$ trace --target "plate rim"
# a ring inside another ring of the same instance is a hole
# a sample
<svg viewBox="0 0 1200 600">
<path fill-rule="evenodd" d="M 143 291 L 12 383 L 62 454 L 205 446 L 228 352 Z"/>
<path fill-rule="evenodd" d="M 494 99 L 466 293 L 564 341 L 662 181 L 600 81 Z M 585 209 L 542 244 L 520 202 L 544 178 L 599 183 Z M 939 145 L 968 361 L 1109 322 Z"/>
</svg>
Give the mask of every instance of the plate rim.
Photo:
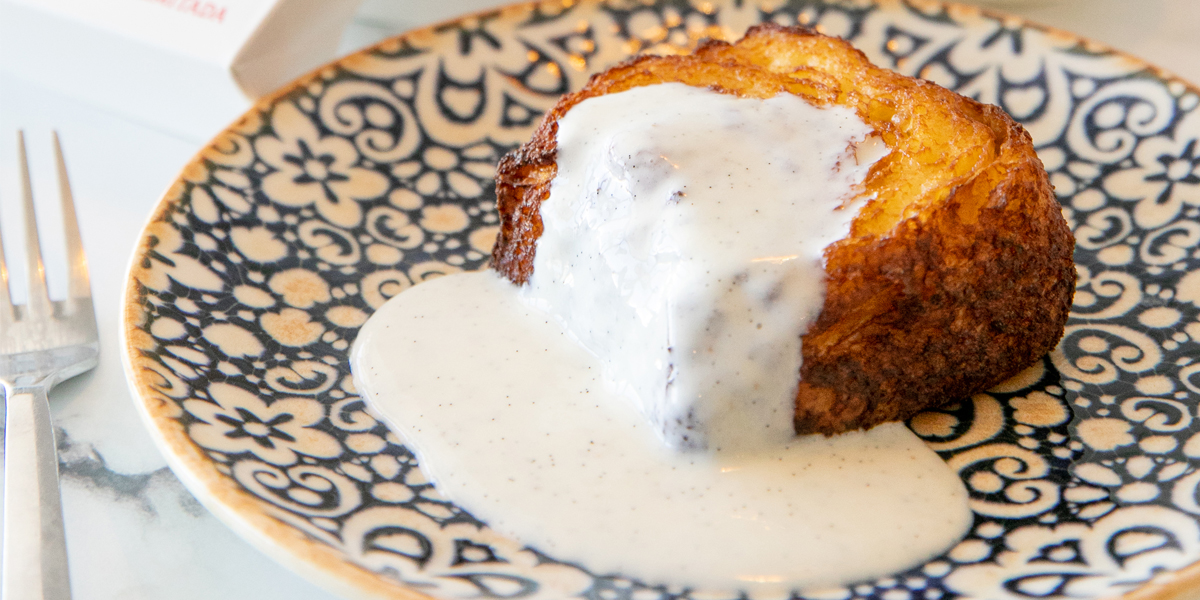
<svg viewBox="0 0 1200 600">
<path fill-rule="evenodd" d="M 222 474 L 165 408 L 152 391 L 133 363 L 140 353 L 133 340 L 143 333 L 137 322 L 147 314 L 133 299 L 138 293 L 138 262 L 149 247 L 149 229 L 178 203 L 178 190 L 186 176 L 227 133 L 277 104 L 281 99 L 322 78 L 324 72 L 389 45 L 459 25 L 467 21 L 550 6 L 566 10 L 579 5 L 604 6 L 609 0 L 524 0 L 466 13 L 399 33 L 327 61 L 260 98 L 206 142 L 183 165 L 143 223 L 125 271 L 120 303 L 122 314 L 118 335 L 126 383 L 141 420 L 172 472 L 204 508 L 246 542 L 294 574 L 336 596 L 388 600 L 440 600 L 436 597 L 348 561 L 343 553 L 270 515 L 272 507 L 235 484 L 228 475 Z M 1020 29 L 1035 30 L 1084 47 L 1089 51 L 1111 55 L 1167 83 L 1177 83 L 1200 96 L 1200 83 L 1194 83 L 1151 62 L 1088 37 L 994 8 L 968 4 L 955 0 L 867 0 L 880 10 L 897 7 L 932 8 L 1019 24 Z M 1200 558 L 1177 570 L 1157 575 L 1133 589 L 1113 598 L 1121 600 L 1190 600 L 1200 586 Z M 838 0 L 816 0 L 820 3 L 836 4 Z"/>
</svg>

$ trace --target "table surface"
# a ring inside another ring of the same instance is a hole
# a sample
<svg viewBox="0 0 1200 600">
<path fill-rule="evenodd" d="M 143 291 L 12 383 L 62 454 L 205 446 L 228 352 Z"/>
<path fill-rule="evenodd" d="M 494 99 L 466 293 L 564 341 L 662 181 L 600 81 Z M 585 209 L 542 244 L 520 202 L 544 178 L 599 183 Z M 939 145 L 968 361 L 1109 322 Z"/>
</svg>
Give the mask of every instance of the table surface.
<svg viewBox="0 0 1200 600">
<path fill-rule="evenodd" d="M 51 403 L 59 435 L 64 508 L 75 599 L 170 600 L 195 599 L 328 600 L 334 597 L 278 565 L 234 535 L 203 508 L 173 475 L 142 425 L 124 381 L 118 339 L 118 315 L 127 261 L 145 219 L 177 172 L 208 138 L 193 138 L 131 120 L 14 74 L 10 66 L 23 59 L 18 48 L 0 57 L 0 204 L 4 214 L 15 215 L 18 193 L 13 130 L 26 130 L 37 196 L 47 204 L 46 215 L 53 220 L 51 202 L 56 199 L 48 133 L 57 128 L 63 139 L 88 252 L 103 347 L 99 369 L 59 386 Z M 1200 3 L 1193 0 L 1010 0 L 979 3 L 1081 35 L 1133 54 L 1191 81 L 1200 82 Z M 405 30 L 500 4 L 494 0 L 366 0 L 341 40 L 343 54 Z M 223 105 L 215 116 L 215 122 L 231 121 L 239 112 Z M 4 223 L 5 234 L 16 231 L 15 218 Z M 46 246 L 59 242 L 47 234 Z M 52 291 L 62 279 L 51 279 Z"/>
</svg>

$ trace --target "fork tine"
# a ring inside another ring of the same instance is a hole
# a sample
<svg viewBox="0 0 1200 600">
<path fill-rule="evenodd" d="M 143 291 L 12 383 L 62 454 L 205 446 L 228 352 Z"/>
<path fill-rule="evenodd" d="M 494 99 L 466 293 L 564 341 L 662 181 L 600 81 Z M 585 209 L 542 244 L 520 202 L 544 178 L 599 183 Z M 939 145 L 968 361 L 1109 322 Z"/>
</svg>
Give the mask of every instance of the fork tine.
<svg viewBox="0 0 1200 600">
<path fill-rule="evenodd" d="M 40 316 L 49 314 L 51 310 L 45 278 L 44 265 L 41 254 L 28 165 L 23 132 L 18 131 L 18 148 L 19 162 L 22 172 L 21 177 L 23 197 L 28 277 L 28 300 L 25 308 L 31 315 Z"/>
<path fill-rule="evenodd" d="M 87 298 L 91 296 L 87 261 L 82 245 L 75 206 L 58 133 L 54 131 L 53 138 L 62 210 L 62 215 L 69 269 L 68 298 Z"/>
</svg>

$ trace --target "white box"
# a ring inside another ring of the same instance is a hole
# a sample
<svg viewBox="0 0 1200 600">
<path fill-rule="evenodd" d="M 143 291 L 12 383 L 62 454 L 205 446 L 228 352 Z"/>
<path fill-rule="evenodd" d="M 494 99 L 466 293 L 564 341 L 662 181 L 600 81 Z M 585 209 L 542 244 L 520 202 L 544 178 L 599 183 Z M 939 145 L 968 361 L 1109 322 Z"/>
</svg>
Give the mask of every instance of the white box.
<svg viewBox="0 0 1200 600">
<path fill-rule="evenodd" d="M 0 69 L 148 125 L 201 143 L 214 135 L 249 107 L 252 99 L 273 91 L 301 74 L 334 58 L 343 31 L 361 0 L 0 0 Z"/>
</svg>

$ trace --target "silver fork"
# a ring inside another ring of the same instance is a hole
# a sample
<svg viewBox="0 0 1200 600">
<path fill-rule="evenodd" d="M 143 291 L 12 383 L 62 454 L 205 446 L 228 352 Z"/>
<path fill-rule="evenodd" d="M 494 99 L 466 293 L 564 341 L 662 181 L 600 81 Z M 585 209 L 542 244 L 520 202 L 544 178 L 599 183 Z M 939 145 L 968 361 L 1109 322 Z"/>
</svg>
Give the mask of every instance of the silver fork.
<svg viewBox="0 0 1200 600">
<path fill-rule="evenodd" d="M 9 275 L 0 242 L 0 342 L 0 378 L 5 394 L 3 581 L 0 594 L 5 600 L 69 600 L 70 589 L 58 477 L 56 445 L 46 392 L 59 383 L 97 366 L 99 346 L 90 286 L 72 196 L 57 134 L 54 140 L 69 269 L 67 299 L 59 301 L 49 300 L 37 229 L 23 135 L 18 132 L 18 151 L 22 177 L 27 264 L 29 273 L 28 302 L 14 307 L 9 294 Z"/>
</svg>

